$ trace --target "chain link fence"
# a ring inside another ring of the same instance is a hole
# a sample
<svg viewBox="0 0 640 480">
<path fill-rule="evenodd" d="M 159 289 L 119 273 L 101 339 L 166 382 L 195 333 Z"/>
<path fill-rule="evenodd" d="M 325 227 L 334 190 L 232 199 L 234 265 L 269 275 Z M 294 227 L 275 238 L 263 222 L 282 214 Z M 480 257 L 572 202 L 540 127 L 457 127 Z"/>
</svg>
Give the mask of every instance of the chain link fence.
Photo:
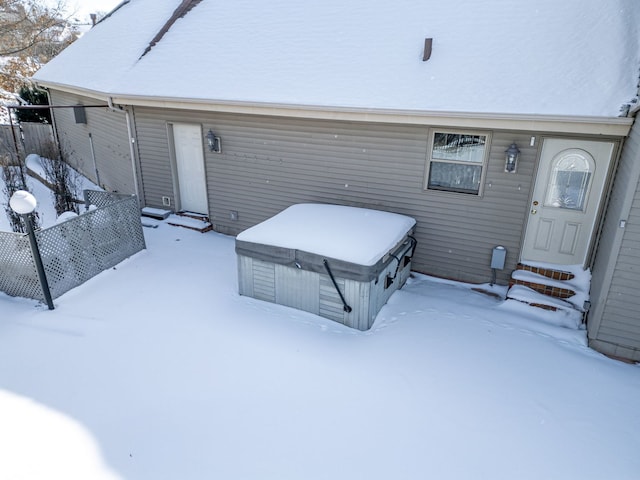
<svg viewBox="0 0 640 480">
<path fill-rule="evenodd" d="M 89 210 L 78 216 L 42 230 L 36 231 L 36 235 L 52 297 L 56 298 L 85 282 L 99 273 L 116 265 L 125 259 L 146 248 L 143 234 L 137 197 L 133 196 L 85 190 L 85 200 Z M 44 297 L 38 278 L 37 272 L 30 248 L 28 237 L 23 234 L 8 232 L 0 232 L 0 290 L 12 296 L 18 296 L 44 301 Z"/>
</svg>

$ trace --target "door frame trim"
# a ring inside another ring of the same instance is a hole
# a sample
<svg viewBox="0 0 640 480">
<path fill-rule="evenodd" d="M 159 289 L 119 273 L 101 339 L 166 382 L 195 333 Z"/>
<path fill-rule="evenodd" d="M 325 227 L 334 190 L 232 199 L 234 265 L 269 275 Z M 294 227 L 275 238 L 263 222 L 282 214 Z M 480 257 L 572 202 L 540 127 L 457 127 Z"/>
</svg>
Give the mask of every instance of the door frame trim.
<svg viewBox="0 0 640 480">
<path fill-rule="evenodd" d="M 613 143 L 611 155 L 606 173 L 599 205 L 595 215 L 593 227 L 591 235 L 588 241 L 588 245 L 585 253 L 584 268 L 591 268 L 595 259 L 596 248 L 599 242 L 604 222 L 605 213 L 611 197 L 613 183 L 617 169 L 624 139 L 613 137 L 594 138 L 588 136 L 584 137 L 548 135 L 541 135 L 536 154 L 536 163 L 532 177 L 530 190 L 527 207 L 523 221 L 523 226 L 518 257 L 518 261 L 522 263 L 525 242 L 536 184 L 539 178 L 544 142 L 548 140 L 584 141 L 607 143 Z"/>
<path fill-rule="evenodd" d="M 166 123 L 167 137 L 169 146 L 170 166 L 172 181 L 174 210 L 179 211 L 183 210 L 181 203 L 182 201 L 180 190 L 175 139 L 174 124 L 180 124 L 200 127 L 201 134 L 203 130 L 203 125 L 200 123 L 194 123 L 175 121 L 167 121 Z M 202 144 L 203 153 L 203 162 L 205 181 L 205 190 L 207 198 L 207 212 L 197 212 L 209 215 L 208 188 L 206 165 L 206 152 Z"/>
</svg>

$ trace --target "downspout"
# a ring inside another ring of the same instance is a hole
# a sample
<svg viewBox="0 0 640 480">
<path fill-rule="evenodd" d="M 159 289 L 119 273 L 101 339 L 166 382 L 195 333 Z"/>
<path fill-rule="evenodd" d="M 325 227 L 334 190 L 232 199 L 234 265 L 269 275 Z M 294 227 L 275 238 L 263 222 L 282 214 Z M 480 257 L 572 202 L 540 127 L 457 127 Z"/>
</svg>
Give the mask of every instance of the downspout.
<svg viewBox="0 0 640 480">
<path fill-rule="evenodd" d="M 112 97 L 108 97 L 108 107 L 110 111 L 124 113 L 126 121 L 130 156 L 134 185 L 134 190 L 140 204 L 139 184 L 136 165 L 134 144 L 135 140 L 133 135 L 131 118 L 129 110 L 116 107 L 113 103 Z"/>
<path fill-rule="evenodd" d="M 96 180 L 97 185 L 101 185 L 100 179 L 96 158 L 94 144 L 93 140 L 92 135 L 91 133 L 88 134 L 89 138 L 90 146 L 93 164 L 94 170 L 95 170 Z"/>
</svg>

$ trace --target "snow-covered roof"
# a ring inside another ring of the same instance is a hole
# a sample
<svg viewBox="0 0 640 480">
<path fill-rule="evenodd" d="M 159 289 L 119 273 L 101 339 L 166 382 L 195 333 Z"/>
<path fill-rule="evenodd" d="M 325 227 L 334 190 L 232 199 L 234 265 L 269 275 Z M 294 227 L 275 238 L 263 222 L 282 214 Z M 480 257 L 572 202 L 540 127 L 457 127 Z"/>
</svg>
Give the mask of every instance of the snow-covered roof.
<svg viewBox="0 0 640 480">
<path fill-rule="evenodd" d="M 362 0 L 271 0 L 235 0 L 230 2 L 175 0 L 130 0 L 37 72 L 35 79 L 42 84 L 94 91 L 110 96 L 141 97 L 343 108 L 449 112 L 598 116 L 615 117 L 638 93 L 640 3 L 635 0 L 521 0 L 506 2 L 502 0 L 399 0 L 394 2 Z M 191 3 L 193 8 L 176 20 L 147 53 L 142 55 L 180 6 Z M 423 62 L 426 38 L 432 38 L 432 57 Z"/>
</svg>

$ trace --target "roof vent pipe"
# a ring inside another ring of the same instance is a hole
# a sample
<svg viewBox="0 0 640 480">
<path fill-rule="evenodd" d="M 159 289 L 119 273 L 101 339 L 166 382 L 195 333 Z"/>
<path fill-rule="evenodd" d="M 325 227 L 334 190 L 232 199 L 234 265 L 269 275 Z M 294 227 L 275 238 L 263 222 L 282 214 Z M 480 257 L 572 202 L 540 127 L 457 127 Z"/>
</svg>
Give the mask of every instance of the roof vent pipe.
<svg viewBox="0 0 640 480">
<path fill-rule="evenodd" d="M 427 62 L 426 61 L 430 58 L 432 51 L 432 43 L 433 39 L 431 38 L 426 38 L 424 44 L 423 61 Z"/>
</svg>

